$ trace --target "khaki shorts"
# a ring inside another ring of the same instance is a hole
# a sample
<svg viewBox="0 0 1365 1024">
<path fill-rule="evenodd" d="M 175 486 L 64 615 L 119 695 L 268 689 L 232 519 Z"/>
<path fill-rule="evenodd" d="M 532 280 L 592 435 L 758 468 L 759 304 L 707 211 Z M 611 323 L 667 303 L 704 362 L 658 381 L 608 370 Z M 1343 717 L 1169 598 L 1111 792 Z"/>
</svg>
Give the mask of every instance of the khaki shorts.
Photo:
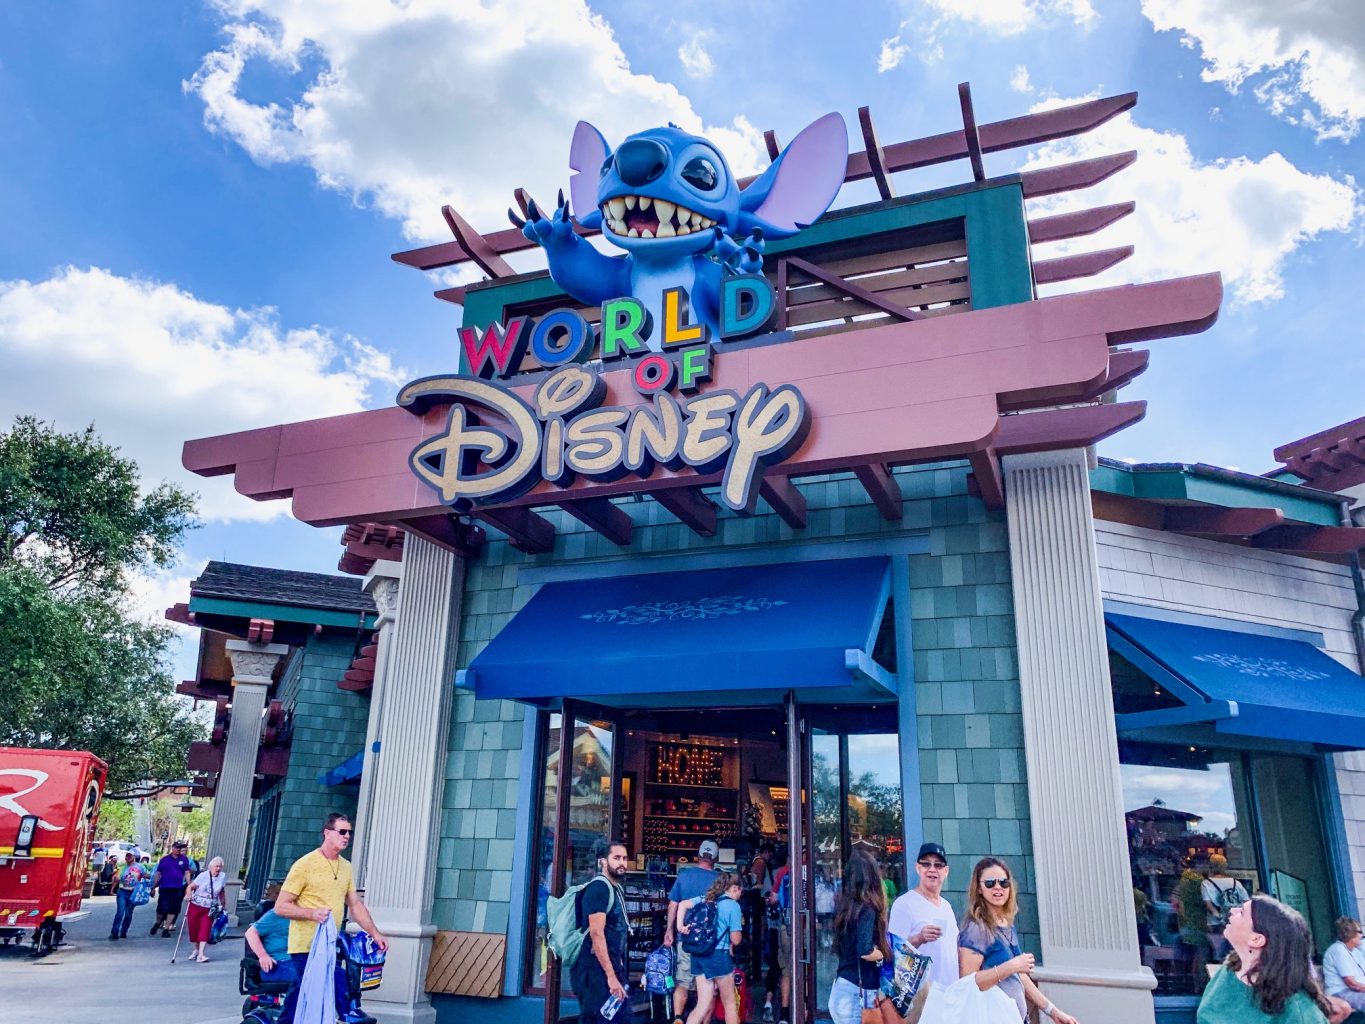
<svg viewBox="0 0 1365 1024">
<path fill-rule="evenodd" d="M 779 926 L 779 952 L 778 963 L 783 972 L 790 973 L 793 956 L 793 940 L 791 926 L 788 924 Z"/>
<path fill-rule="evenodd" d="M 674 971 L 674 983 L 677 988 L 685 990 L 695 990 L 695 982 L 692 971 L 691 956 L 681 948 L 680 944 L 676 942 L 673 947 L 675 956 Z"/>
</svg>

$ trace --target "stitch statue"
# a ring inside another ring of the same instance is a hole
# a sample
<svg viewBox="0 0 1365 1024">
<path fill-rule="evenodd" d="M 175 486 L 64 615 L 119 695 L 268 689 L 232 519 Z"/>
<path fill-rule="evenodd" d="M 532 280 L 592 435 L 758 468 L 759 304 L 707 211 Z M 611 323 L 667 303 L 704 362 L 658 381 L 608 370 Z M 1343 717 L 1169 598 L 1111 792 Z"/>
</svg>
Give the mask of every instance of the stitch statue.
<svg viewBox="0 0 1365 1024">
<path fill-rule="evenodd" d="M 545 249 L 551 277 L 567 293 L 587 304 L 630 295 L 642 302 L 658 324 L 664 291 L 682 287 L 690 297 L 692 319 L 716 330 L 721 279 L 728 274 L 760 273 L 765 238 L 785 238 L 814 222 L 829 208 L 844 179 L 847 157 L 847 135 L 843 116 L 831 112 L 805 128 L 749 187 L 741 189 L 723 156 L 710 142 L 671 125 L 633 134 L 613 152 L 598 130 L 586 122 L 578 122 L 571 146 L 571 206 L 561 190 L 557 209 L 549 217 L 530 203 L 525 222 L 509 209 L 509 217 L 525 236 Z M 602 229 L 604 237 L 628 253 L 619 257 L 606 256 L 573 230 L 572 206 L 582 227 Z M 650 349 L 660 350 L 658 329 L 649 338 Z"/>
</svg>

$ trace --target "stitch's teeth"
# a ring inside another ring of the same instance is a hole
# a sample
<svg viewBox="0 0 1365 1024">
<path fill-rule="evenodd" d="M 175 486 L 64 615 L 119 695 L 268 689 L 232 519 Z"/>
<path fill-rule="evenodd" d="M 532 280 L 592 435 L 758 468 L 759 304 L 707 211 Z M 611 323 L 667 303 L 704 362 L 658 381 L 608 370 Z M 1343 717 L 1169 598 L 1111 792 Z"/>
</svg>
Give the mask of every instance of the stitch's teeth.
<svg viewBox="0 0 1365 1024">
<path fill-rule="evenodd" d="M 656 200 L 654 204 L 658 220 L 660 225 L 671 224 L 676 207 L 673 203 L 663 200 Z"/>
<path fill-rule="evenodd" d="M 624 196 L 624 202 L 626 210 L 632 210 L 636 208 L 637 202 L 637 197 L 633 195 Z"/>
<path fill-rule="evenodd" d="M 676 235 L 685 235 L 691 233 L 691 228 L 685 224 L 681 224 L 676 230 Z"/>
<path fill-rule="evenodd" d="M 645 238 L 651 239 L 655 237 L 653 232 L 647 228 L 640 233 L 640 237 Z"/>
<path fill-rule="evenodd" d="M 666 222 L 661 220 L 661 222 L 657 233 L 657 237 L 673 237 L 678 233 L 671 222 Z"/>
<path fill-rule="evenodd" d="M 626 210 L 626 204 L 624 199 L 620 198 L 615 198 L 607 201 L 607 207 L 609 208 L 612 219 L 619 221 L 623 218 Z"/>
<path fill-rule="evenodd" d="M 643 211 L 651 208 L 652 198 L 647 196 L 641 196 L 639 199 L 639 209 Z"/>
<path fill-rule="evenodd" d="M 627 233 L 629 237 L 640 237 L 640 232 L 636 228 L 632 227 Z"/>
<path fill-rule="evenodd" d="M 620 219 L 614 219 L 611 223 L 611 227 L 614 233 L 625 235 L 627 229 L 624 220 Z"/>
<path fill-rule="evenodd" d="M 700 216 L 690 209 L 679 210 L 678 220 L 680 224 L 686 224 L 690 222 L 696 221 Z"/>
</svg>

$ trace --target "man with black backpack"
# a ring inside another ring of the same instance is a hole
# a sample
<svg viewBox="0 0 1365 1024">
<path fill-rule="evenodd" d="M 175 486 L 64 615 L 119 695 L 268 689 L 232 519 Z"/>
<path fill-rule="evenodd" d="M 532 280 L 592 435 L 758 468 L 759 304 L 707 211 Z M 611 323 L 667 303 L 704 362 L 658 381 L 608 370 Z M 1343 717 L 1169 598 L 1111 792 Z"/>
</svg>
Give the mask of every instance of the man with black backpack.
<svg viewBox="0 0 1365 1024">
<path fill-rule="evenodd" d="M 1224 855 L 1216 853 L 1209 856 L 1209 874 L 1201 886 L 1201 895 L 1205 904 L 1207 915 L 1208 936 L 1215 959 L 1222 959 L 1230 947 L 1224 936 L 1224 929 L 1228 921 L 1229 911 L 1246 903 L 1249 898 L 1247 891 L 1237 879 L 1227 874 L 1228 861 Z"/>
<path fill-rule="evenodd" d="M 631 1019 L 631 1008 L 626 986 L 629 980 L 627 963 L 629 926 L 621 884 L 627 872 L 628 852 L 624 842 L 602 839 L 595 844 L 594 852 L 599 874 L 577 892 L 576 915 L 581 927 L 586 929 L 585 940 L 570 968 L 571 980 L 579 1001 L 581 1024 L 597 1024 L 606 1020 L 614 1024 L 627 1024 Z M 609 1017 L 602 1009 L 619 1000 L 619 1006 Z"/>
</svg>

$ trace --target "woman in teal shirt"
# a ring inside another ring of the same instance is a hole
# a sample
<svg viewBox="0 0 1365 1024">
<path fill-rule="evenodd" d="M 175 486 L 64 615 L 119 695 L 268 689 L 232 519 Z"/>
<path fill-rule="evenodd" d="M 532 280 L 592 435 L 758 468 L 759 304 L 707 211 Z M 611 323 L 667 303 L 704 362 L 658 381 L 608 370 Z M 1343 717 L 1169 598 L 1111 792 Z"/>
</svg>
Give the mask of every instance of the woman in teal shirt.
<svg viewBox="0 0 1365 1024">
<path fill-rule="evenodd" d="M 1205 990 L 1197 1014 L 1197 1024 L 1326 1024 L 1327 1018 L 1320 1004 L 1326 1004 L 1320 988 L 1310 973 L 1311 937 L 1303 917 L 1295 910 L 1262 893 L 1241 906 L 1229 910 L 1224 936 L 1233 949 Z"/>
</svg>

